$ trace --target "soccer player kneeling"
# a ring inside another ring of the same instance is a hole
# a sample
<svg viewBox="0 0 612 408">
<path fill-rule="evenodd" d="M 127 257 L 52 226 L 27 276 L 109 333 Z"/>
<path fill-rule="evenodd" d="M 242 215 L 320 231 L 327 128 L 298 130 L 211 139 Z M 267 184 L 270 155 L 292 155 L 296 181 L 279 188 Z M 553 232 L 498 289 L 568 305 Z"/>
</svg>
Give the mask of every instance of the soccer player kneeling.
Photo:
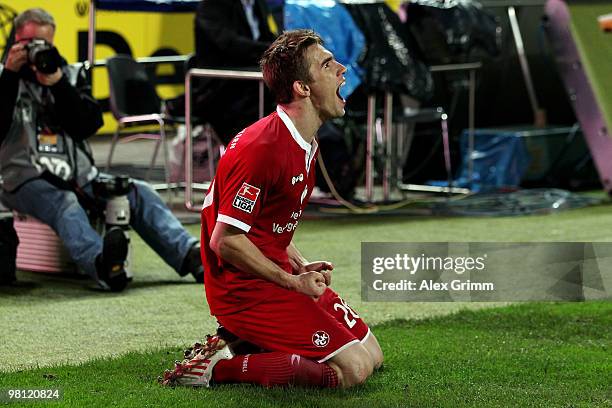
<svg viewBox="0 0 612 408">
<path fill-rule="evenodd" d="M 320 37 L 310 30 L 296 30 L 283 33 L 264 54 L 261 63 L 265 82 L 275 95 L 278 105 L 276 111 L 240 132 L 230 143 L 205 199 L 202 214 L 202 255 L 205 265 L 206 295 L 212 313 L 230 336 L 209 336 L 203 344 L 196 344 L 186 352 L 185 360 L 165 375 L 162 383 L 209 386 L 213 383 L 254 383 L 266 386 L 294 385 L 320 387 L 350 387 L 364 382 L 383 361 L 383 354 L 376 339 L 360 316 L 336 293 L 330 289 L 332 264 L 325 261 L 308 263 L 292 243 L 292 237 L 314 187 L 317 150 L 316 132 L 326 120 L 344 115 L 345 100 L 339 94 L 346 70 L 323 45 Z M 232 341 L 234 336 L 258 351 L 254 353 Z"/>
</svg>

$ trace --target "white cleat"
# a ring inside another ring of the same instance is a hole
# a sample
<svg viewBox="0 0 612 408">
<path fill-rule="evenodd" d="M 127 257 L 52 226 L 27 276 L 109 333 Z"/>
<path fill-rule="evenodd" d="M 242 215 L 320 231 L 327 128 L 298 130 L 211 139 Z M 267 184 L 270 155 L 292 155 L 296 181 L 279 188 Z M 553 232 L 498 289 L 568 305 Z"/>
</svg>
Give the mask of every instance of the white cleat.
<svg viewBox="0 0 612 408">
<path fill-rule="evenodd" d="M 177 385 L 199 387 L 210 387 L 212 376 L 214 366 L 221 360 L 234 358 L 234 355 L 229 346 L 224 340 L 216 336 L 207 336 L 205 344 L 196 343 L 189 349 L 185 351 L 185 359 L 181 362 L 176 361 L 174 370 L 166 370 L 164 377 L 159 379 L 162 385 L 176 386 Z"/>
</svg>

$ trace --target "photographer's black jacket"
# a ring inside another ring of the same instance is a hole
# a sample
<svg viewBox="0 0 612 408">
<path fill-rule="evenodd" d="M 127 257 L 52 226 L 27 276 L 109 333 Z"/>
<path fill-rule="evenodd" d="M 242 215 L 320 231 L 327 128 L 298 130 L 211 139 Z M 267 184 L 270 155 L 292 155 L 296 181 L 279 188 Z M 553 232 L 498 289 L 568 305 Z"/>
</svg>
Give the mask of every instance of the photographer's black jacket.
<svg viewBox="0 0 612 408">
<path fill-rule="evenodd" d="M 90 88 L 83 71 L 76 67 L 66 65 L 62 66 L 63 77 L 57 83 L 49 87 L 42 86 L 37 82 L 33 72 L 26 68 L 17 73 L 5 69 L 0 64 L 0 172 L 5 190 L 11 191 L 30 179 L 37 177 L 45 171 L 49 171 L 66 180 L 76 177 L 79 184 L 84 184 L 97 175 L 86 139 L 103 125 L 101 108 L 90 95 Z M 46 152 L 40 148 L 38 135 L 41 124 L 57 133 L 60 146 L 59 152 Z"/>
<path fill-rule="evenodd" d="M 101 109 L 95 100 L 89 95 L 90 91 L 88 84 L 81 84 L 77 83 L 77 87 L 72 86 L 65 75 L 57 83 L 49 88 L 55 99 L 54 109 L 57 116 L 58 123 L 74 140 L 83 140 L 96 132 L 103 125 Z M 1 145 L 10 127 L 18 92 L 20 78 L 25 76 L 30 81 L 37 81 L 24 71 L 17 73 L 4 68 L 0 73 L 0 145 Z"/>
</svg>

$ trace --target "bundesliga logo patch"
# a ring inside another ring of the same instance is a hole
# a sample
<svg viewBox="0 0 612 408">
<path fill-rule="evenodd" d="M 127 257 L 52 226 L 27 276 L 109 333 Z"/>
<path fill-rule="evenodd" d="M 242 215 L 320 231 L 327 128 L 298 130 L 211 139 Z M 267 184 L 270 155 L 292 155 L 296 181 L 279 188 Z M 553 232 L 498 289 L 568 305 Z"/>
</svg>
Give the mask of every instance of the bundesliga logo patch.
<svg viewBox="0 0 612 408">
<path fill-rule="evenodd" d="M 233 207 L 237 208 L 243 211 L 248 213 L 252 213 L 254 207 L 261 189 L 250 185 L 245 182 L 242 185 L 234 199 L 233 203 Z"/>
</svg>

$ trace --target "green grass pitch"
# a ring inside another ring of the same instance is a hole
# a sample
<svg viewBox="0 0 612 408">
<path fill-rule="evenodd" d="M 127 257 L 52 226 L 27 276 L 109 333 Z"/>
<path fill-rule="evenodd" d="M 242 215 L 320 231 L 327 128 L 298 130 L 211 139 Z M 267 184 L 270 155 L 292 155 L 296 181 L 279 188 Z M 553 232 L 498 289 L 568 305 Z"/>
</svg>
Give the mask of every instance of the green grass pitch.
<svg viewBox="0 0 612 408">
<path fill-rule="evenodd" d="M 222 386 L 212 390 L 170 389 L 158 386 L 155 379 L 179 357 L 181 349 L 215 328 L 215 322 L 208 314 L 202 286 L 180 279 L 134 235 L 135 247 L 135 282 L 122 294 L 101 293 L 87 287 L 86 282 L 58 278 L 42 274 L 20 273 L 21 287 L 0 289 L 0 389 L 12 388 L 59 387 L 64 391 L 63 400 L 53 406 L 70 406 L 343 407 L 499 406 L 590 407 L 612 406 L 612 304 L 608 301 L 567 304 L 533 303 L 512 305 L 439 303 L 369 303 L 360 301 L 360 241 L 611 241 L 612 210 L 606 205 L 544 216 L 493 218 L 352 217 L 338 219 L 302 221 L 295 240 L 308 259 L 329 259 L 336 265 L 333 285 L 372 326 L 386 355 L 385 368 L 363 386 L 350 390 L 263 389 L 251 386 Z M 189 226 L 192 233 L 198 234 L 198 226 Z"/>
<path fill-rule="evenodd" d="M 75 406 L 261 407 L 444 407 L 483 406 L 599 407 L 612 406 L 612 358 L 610 354 L 612 343 L 612 309 L 606 301 L 573 304 L 525 304 L 496 309 L 470 311 L 417 321 L 395 320 L 374 327 L 386 355 L 385 366 L 363 386 L 347 390 L 268 389 L 247 385 L 225 385 L 210 389 L 178 388 L 163 388 L 156 384 L 156 376 L 169 366 L 171 360 L 181 355 L 180 347 L 149 352 L 128 354 L 118 358 L 96 360 L 80 366 L 59 366 L 0 375 L 0 387 L 60 388 L 63 392 L 62 405 Z"/>
</svg>

